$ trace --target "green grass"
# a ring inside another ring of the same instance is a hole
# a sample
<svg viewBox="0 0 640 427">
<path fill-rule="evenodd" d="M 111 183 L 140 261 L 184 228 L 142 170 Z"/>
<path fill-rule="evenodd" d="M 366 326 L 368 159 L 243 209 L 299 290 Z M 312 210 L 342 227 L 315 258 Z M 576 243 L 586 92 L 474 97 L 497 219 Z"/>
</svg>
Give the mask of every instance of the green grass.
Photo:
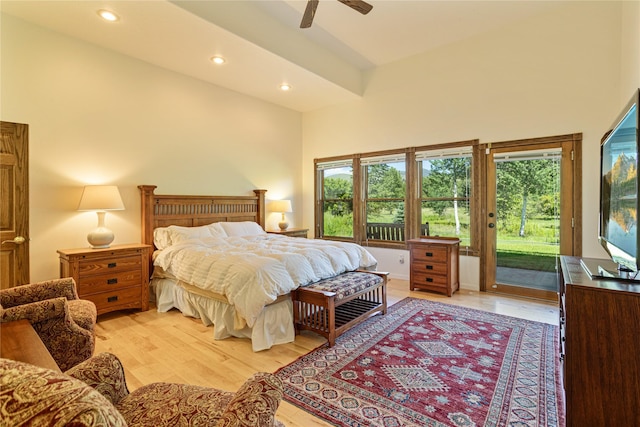
<svg viewBox="0 0 640 427">
<path fill-rule="evenodd" d="M 559 252 L 559 246 L 556 226 L 557 220 L 553 218 L 528 218 L 525 228 L 525 237 L 519 237 L 519 218 L 509 218 L 509 219 L 498 222 L 497 263 L 499 267 L 506 267 L 555 272 L 556 258 Z M 423 218 L 430 223 L 430 235 L 455 236 L 454 221 L 451 210 L 447 210 L 443 216 L 436 215 L 432 212 L 423 212 Z M 325 214 L 325 229 L 326 235 L 346 237 L 353 237 L 353 222 L 352 215 L 336 216 Z M 468 227 L 468 217 L 466 213 L 460 216 L 462 224 L 460 235 L 456 236 L 460 238 L 462 247 L 470 245 L 470 233 Z M 385 212 L 377 215 L 369 215 L 368 222 L 392 223 L 396 213 Z"/>
<path fill-rule="evenodd" d="M 497 266 L 539 271 L 556 272 L 556 256 L 548 254 L 540 254 L 520 252 L 514 252 L 499 250 L 497 252 Z"/>
</svg>

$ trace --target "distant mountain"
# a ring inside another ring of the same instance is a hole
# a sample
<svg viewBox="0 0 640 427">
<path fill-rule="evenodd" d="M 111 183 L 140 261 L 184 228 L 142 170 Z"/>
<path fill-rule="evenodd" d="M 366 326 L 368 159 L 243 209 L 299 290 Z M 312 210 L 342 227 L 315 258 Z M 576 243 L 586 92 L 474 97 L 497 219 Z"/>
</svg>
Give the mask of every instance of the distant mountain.
<svg viewBox="0 0 640 427">
<path fill-rule="evenodd" d="M 635 179 L 637 172 L 636 160 L 633 158 L 623 153 L 618 156 L 611 170 L 611 177 L 613 182 L 622 182 L 626 181 L 630 179 Z"/>
<path fill-rule="evenodd" d="M 637 168 L 636 159 L 623 153 L 618 156 L 608 175 L 611 185 L 611 194 L 613 199 L 636 197 L 637 195 L 636 183 L 637 175 Z"/>
<path fill-rule="evenodd" d="M 351 181 L 353 180 L 353 178 L 352 174 L 345 173 L 341 173 L 339 174 L 331 175 L 326 178 L 330 178 L 340 179 L 344 180 Z"/>
</svg>

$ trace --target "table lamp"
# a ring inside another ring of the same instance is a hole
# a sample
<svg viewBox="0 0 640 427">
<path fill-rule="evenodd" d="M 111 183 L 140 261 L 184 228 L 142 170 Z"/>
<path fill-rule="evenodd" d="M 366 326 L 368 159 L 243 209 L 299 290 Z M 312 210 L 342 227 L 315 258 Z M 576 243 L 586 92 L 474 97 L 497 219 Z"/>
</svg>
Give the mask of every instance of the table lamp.
<svg viewBox="0 0 640 427">
<path fill-rule="evenodd" d="M 277 200 L 271 202 L 270 207 L 273 212 L 280 212 L 282 215 L 282 219 L 278 225 L 281 230 L 286 230 L 290 224 L 286 221 L 285 212 L 292 212 L 292 205 L 290 200 Z"/>
<path fill-rule="evenodd" d="M 107 210 L 124 210 L 124 205 L 117 186 L 94 185 L 96 186 L 85 186 L 83 192 L 77 211 L 96 211 L 98 218 L 98 227 L 87 235 L 87 240 L 93 248 L 108 248 L 114 239 L 114 235 L 112 231 L 105 226 L 105 215 Z"/>
</svg>

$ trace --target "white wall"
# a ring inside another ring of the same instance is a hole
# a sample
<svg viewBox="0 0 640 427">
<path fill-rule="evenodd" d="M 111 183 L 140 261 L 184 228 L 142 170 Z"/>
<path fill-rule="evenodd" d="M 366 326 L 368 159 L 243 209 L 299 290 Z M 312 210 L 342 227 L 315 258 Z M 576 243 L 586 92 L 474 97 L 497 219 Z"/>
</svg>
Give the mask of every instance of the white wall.
<svg viewBox="0 0 640 427">
<path fill-rule="evenodd" d="M 640 1 L 624 1 L 622 7 L 621 30 L 621 89 L 620 108 L 626 104 L 634 90 L 640 88 Z"/>
<path fill-rule="evenodd" d="M 304 224 L 313 224 L 313 158 L 480 138 L 481 143 L 583 132 L 583 256 L 604 257 L 597 240 L 598 193 L 591 190 L 598 187 L 597 174 L 589 173 L 599 167 L 599 139 L 619 111 L 621 64 L 621 4 L 616 2 L 575 2 L 559 7 L 555 11 L 423 54 L 379 68 L 370 74 L 366 93 L 362 100 L 305 114 L 303 118 L 303 152 Z M 396 250 L 375 250 L 381 268 L 398 277 L 408 277 L 408 267 L 398 263 Z M 467 288 L 477 288 L 479 284 L 479 266 L 477 258 L 461 257 L 462 285 Z M 636 18 L 633 30 L 639 32 Z"/>
<path fill-rule="evenodd" d="M 113 244 L 140 242 L 140 204 L 137 184 L 158 185 L 157 194 L 252 194 L 254 188 L 268 189 L 267 199 L 292 198 L 296 212 L 288 215 L 292 225 L 301 222 L 301 114 L 153 66 L 3 15 L 2 19 L 1 120 L 30 124 L 30 221 L 31 281 L 59 277 L 57 248 L 89 247 L 85 235 L 97 225 L 96 213 L 76 211 L 84 184 L 118 184 L 127 210 L 108 213 L 105 221 L 117 236 Z M 278 213 L 266 216 L 269 223 L 277 229 Z"/>
</svg>

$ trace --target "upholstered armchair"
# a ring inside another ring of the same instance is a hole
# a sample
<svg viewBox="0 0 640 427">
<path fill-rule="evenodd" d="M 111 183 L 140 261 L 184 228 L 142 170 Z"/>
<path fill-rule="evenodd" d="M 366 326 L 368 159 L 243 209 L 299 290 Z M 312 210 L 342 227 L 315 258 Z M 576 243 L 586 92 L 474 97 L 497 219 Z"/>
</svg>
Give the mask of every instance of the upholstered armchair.
<svg viewBox="0 0 640 427">
<path fill-rule="evenodd" d="M 33 425 L 116 426 L 145 426 L 162 427 L 166 426 L 259 427 L 284 426 L 275 419 L 275 414 L 283 395 L 281 380 L 269 373 L 257 373 L 247 380 L 236 393 L 200 386 L 165 383 L 153 383 L 131 392 L 127 389 L 123 367 L 118 358 L 111 353 L 101 353 L 62 374 L 27 364 L 0 358 L 0 419 L 12 426 Z"/>
<path fill-rule="evenodd" d="M 0 290 L 0 322 L 7 322 L 24 319 L 29 321 L 62 371 L 66 370 L 87 359 L 93 355 L 95 343 L 94 328 L 96 321 L 96 306 L 90 301 L 82 300 L 78 298 L 75 281 L 71 278 L 64 278 L 24 285 Z"/>
</svg>

